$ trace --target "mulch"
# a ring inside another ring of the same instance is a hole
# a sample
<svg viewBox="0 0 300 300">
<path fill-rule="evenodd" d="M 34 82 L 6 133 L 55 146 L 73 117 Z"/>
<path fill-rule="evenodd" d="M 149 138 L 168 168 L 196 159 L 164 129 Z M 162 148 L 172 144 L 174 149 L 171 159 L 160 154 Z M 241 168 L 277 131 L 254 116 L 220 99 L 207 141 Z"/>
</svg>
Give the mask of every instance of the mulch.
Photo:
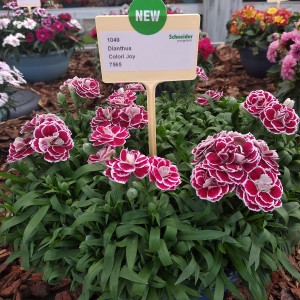
<svg viewBox="0 0 300 300">
<path fill-rule="evenodd" d="M 0 244 L 0 300 L 76 300 L 81 291 L 70 291 L 70 280 L 64 278 L 59 285 L 52 286 L 42 281 L 43 275 L 25 271 L 20 265 L 20 259 L 17 259 L 13 262 L 9 264 L 4 263 L 12 252 L 11 246 L 6 244 Z M 75 76 L 82 77 L 89 77 L 100 80 L 95 69 L 94 59 L 95 55 L 94 51 L 83 51 L 79 52 L 75 52 L 71 60 L 67 74 L 62 78 L 50 83 L 39 82 L 31 84 L 27 84 L 25 88 L 30 89 L 36 92 L 40 95 L 41 99 L 39 103 L 41 110 L 37 112 L 33 112 L 31 115 L 5 121 L 0 123 L 0 171 L 6 171 L 8 167 L 6 160 L 9 145 L 19 134 L 20 128 L 25 121 L 29 120 L 37 113 L 44 113 L 48 112 L 55 113 L 59 110 L 56 99 L 57 92 L 64 81 Z M 241 64 L 238 52 L 234 49 L 228 46 L 219 46 L 214 56 L 214 70 L 208 74 L 210 79 L 207 83 L 199 82 L 195 91 L 196 93 L 200 93 L 210 89 L 223 91 L 225 96 L 230 95 L 234 97 L 239 95 L 246 96 L 253 90 L 263 89 L 272 93 L 275 92 L 275 86 L 271 78 L 257 78 L 247 75 Z M 271 275 L 272 282 L 266 287 L 269 294 L 269 300 L 285 300 L 300 299 L 300 284 L 295 280 L 286 272 L 282 270 L 278 270 Z M 88 107 L 92 108 L 100 104 L 109 95 L 112 90 L 112 86 L 107 84 L 101 83 L 101 91 L 102 97 L 93 102 L 87 103 Z M 296 247 L 293 254 L 289 259 L 298 271 L 300 271 L 300 249 Z M 246 299 L 250 299 L 246 288 L 238 280 L 237 285 Z M 225 299 L 230 300 L 236 299 L 233 295 L 228 292 Z"/>
</svg>

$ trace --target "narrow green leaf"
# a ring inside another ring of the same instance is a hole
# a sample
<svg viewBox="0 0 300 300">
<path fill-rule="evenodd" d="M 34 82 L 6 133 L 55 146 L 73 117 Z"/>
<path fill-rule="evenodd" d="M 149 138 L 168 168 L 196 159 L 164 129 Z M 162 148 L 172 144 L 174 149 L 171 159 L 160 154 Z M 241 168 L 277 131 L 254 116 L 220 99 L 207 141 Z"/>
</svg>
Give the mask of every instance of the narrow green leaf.
<svg viewBox="0 0 300 300">
<path fill-rule="evenodd" d="M 189 278 L 195 271 L 197 267 L 197 264 L 193 256 L 190 262 L 180 275 L 175 284 L 176 285 Z"/>
<path fill-rule="evenodd" d="M 221 277 L 219 276 L 217 276 L 216 281 L 214 295 L 213 300 L 217 300 L 225 298 L 224 297 L 224 283 Z"/>
<path fill-rule="evenodd" d="M 26 227 L 23 234 L 23 243 L 26 243 L 32 236 L 37 229 L 38 226 L 40 222 L 41 222 L 51 206 L 47 205 L 46 206 L 40 207 L 38 211 L 36 213 L 32 218 Z"/>
<path fill-rule="evenodd" d="M 84 285 L 83 283 L 84 289 L 85 290 L 89 290 L 92 285 L 93 280 L 95 279 L 97 275 L 100 275 L 103 269 L 103 258 L 92 265 L 91 266 L 88 271 L 84 279 Z"/>
<path fill-rule="evenodd" d="M 164 266 L 168 266 L 173 264 L 172 260 L 165 241 L 161 239 L 160 242 L 160 247 L 158 251 L 158 255 L 161 262 Z"/>
<path fill-rule="evenodd" d="M 134 283 L 134 282 L 143 284 L 147 284 L 147 281 L 146 281 L 140 276 L 135 272 L 132 270 L 128 269 L 128 267 L 127 266 L 123 266 L 122 270 L 121 268 L 120 277 L 121 277 Z"/>
<path fill-rule="evenodd" d="M 103 270 L 104 270 L 101 275 L 101 285 L 103 289 L 105 289 L 107 282 L 111 274 L 112 270 L 114 266 L 115 253 L 116 249 L 116 245 L 114 244 L 108 244 L 105 249 L 104 256 L 103 266 Z"/>
<path fill-rule="evenodd" d="M 195 231 L 197 230 L 193 231 L 182 231 L 178 233 L 178 240 L 198 240 L 196 241 L 205 240 L 213 240 L 218 239 L 227 235 L 229 235 L 225 232 L 214 230 L 203 230 Z"/>
<path fill-rule="evenodd" d="M 153 253 L 157 252 L 159 250 L 160 246 L 160 228 L 158 227 L 151 227 L 149 238 L 149 251 Z"/>
<path fill-rule="evenodd" d="M 137 252 L 138 238 L 137 236 L 131 237 L 133 236 L 129 236 L 127 239 L 126 255 L 126 259 L 128 268 L 132 270 L 133 269 L 136 258 Z"/>
</svg>

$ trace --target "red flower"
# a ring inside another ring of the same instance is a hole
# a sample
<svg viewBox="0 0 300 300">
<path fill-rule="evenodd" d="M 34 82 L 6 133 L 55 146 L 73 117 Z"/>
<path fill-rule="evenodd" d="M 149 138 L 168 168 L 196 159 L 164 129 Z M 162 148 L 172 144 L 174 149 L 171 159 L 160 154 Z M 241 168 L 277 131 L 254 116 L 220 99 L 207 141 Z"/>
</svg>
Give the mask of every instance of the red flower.
<svg viewBox="0 0 300 300">
<path fill-rule="evenodd" d="M 26 42 L 28 43 L 32 43 L 35 39 L 35 37 L 33 33 L 32 32 L 28 32 L 27 34 L 26 32 Z"/>
<path fill-rule="evenodd" d="M 112 106 L 120 107 L 131 106 L 136 99 L 136 93 L 132 91 L 128 90 L 123 90 L 125 89 L 121 88 L 120 89 L 116 91 L 108 97 L 108 98 L 107 102 Z"/>
<path fill-rule="evenodd" d="M 88 161 L 89 164 L 100 163 L 106 164 L 107 161 L 111 159 L 111 156 L 115 154 L 115 149 L 110 146 L 106 146 L 102 148 L 94 154 L 89 156 Z"/>
<path fill-rule="evenodd" d="M 71 86 L 74 88 L 77 95 L 83 98 L 90 98 L 92 99 L 100 96 L 100 93 L 99 82 L 91 78 L 79 78 L 76 76 L 72 79 L 70 79 L 64 82 L 63 86 Z"/>
<path fill-rule="evenodd" d="M 89 33 L 89 36 L 93 38 L 97 38 L 97 31 L 95 26 Z"/>
<path fill-rule="evenodd" d="M 74 144 L 67 126 L 55 121 L 51 122 L 46 121 L 37 126 L 34 131 L 33 136 L 34 137 L 31 142 L 31 146 L 36 152 L 44 154 L 44 159 L 49 162 L 56 162 L 63 161 L 67 160 L 70 156 L 69 151 L 73 148 Z"/>
<path fill-rule="evenodd" d="M 207 97 L 208 97 L 215 101 L 219 100 L 223 95 L 223 92 L 221 91 L 207 90 L 203 96 L 201 95 L 197 98 L 195 102 L 203 106 L 208 106 L 209 104 Z M 205 95 L 207 96 L 204 96 Z"/>
<path fill-rule="evenodd" d="M 51 26 L 51 27 L 54 31 L 61 32 L 63 31 L 65 27 L 64 23 L 62 23 L 59 21 L 55 21 Z"/>
<path fill-rule="evenodd" d="M 294 109 L 290 108 L 283 104 L 274 102 L 267 106 L 260 114 L 260 118 L 263 123 L 267 129 L 269 131 L 275 134 L 285 133 L 288 134 L 293 134 L 297 131 L 299 122 L 299 116 L 296 114 Z"/>
<path fill-rule="evenodd" d="M 249 173 L 248 179 L 246 181 L 243 185 L 238 187 L 237 191 L 237 195 L 242 199 L 247 207 L 251 210 L 257 211 L 261 210 L 266 211 L 271 211 L 277 208 L 282 206 L 281 197 L 283 193 L 283 188 L 281 183 L 276 174 L 274 174 L 271 170 L 267 170 L 259 167 Z"/>
<path fill-rule="evenodd" d="M 209 174 L 208 170 L 204 168 L 200 162 L 193 170 L 191 178 L 191 183 L 192 187 L 196 190 L 196 194 L 202 199 L 205 199 L 213 202 L 218 201 L 226 194 L 234 189 L 235 185 L 223 182 L 220 182 L 215 179 Z"/>
<path fill-rule="evenodd" d="M 40 42 L 45 42 L 54 37 L 54 33 L 50 30 L 46 28 L 41 28 L 37 29 L 35 33 L 36 33 L 37 40 L 42 41 Z"/>
<path fill-rule="evenodd" d="M 177 167 L 170 162 L 169 160 L 162 158 L 154 156 L 149 159 L 150 163 L 150 174 L 149 172 L 150 181 L 154 181 L 157 187 L 162 190 L 175 190 L 177 186 L 181 183 L 180 175 L 179 175 Z"/>
<path fill-rule="evenodd" d="M 71 14 L 67 13 L 62 13 L 58 15 L 58 18 L 66 22 L 69 22 L 72 18 Z"/>
<path fill-rule="evenodd" d="M 212 54 L 215 50 L 215 49 L 211 43 L 210 39 L 208 37 L 204 37 L 200 39 L 198 45 L 198 51 L 204 60 L 207 60 L 210 54 Z"/>
<path fill-rule="evenodd" d="M 7 161 L 10 163 L 20 160 L 24 158 L 29 155 L 33 154 L 34 152 L 30 144 L 31 138 L 23 138 L 17 137 L 14 142 L 10 144 L 8 158 L 7 156 Z"/>
<path fill-rule="evenodd" d="M 123 127 L 117 126 L 108 126 L 106 127 L 98 126 L 92 134 L 90 138 L 90 141 L 94 141 L 93 146 L 98 146 L 103 144 L 107 144 L 114 147 L 120 146 L 125 144 L 126 140 L 126 139 L 130 137 L 130 135 L 127 129 Z"/>
<path fill-rule="evenodd" d="M 252 91 L 247 97 L 244 103 L 243 104 L 244 108 L 255 117 L 259 117 L 259 114 L 265 109 L 267 105 L 274 102 L 278 102 L 276 98 L 270 93 L 266 91 L 260 90 L 255 90 L 257 91 Z"/>
<path fill-rule="evenodd" d="M 149 162 L 149 158 L 142 154 L 136 150 L 128 151 L 127 149 L 123 149 L 120 153 L 120 157 L 112 159 L 107 162 L 107 170 L 103 173 L 112 180 L 121 183 L 126 183 L 129 179 L 132 173 L 139 178 L 144 178 L 149 172 L 150 166 Z"/>
</svg>

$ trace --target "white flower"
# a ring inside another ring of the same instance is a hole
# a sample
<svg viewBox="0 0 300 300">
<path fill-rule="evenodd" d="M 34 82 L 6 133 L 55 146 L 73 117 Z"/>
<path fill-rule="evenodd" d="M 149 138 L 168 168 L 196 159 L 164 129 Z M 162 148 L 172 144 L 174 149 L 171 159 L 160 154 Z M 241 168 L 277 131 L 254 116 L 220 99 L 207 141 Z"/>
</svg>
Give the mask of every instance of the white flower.
<svg viewBox="0 0 300 300">
<path fill-rule="evenodd" d="M 15 37 L 16 35 L 16 38 L 20 39 L 18 38 L 25 38 L 25 36 L 24 35 L 20 33 L 16 33 Z"/>
<path fill-rule="evenodd" d="M 36 26 L 37 24 L 35 21 L 29 18 L 26 18 L 23 23 L 23 26 L 27 29 L 33 30 Z"/>
<path fill-rule="evenodd" d="M 295 101 L 290 99 L 291 98 L 288 98 L 282 103 L 289 108 L 293 108 L 295 103 Z"/>
<path fill-rule="evenodd" d="M 9 23 L 10 23 L 10 19 L 8 18 L 0 18 L 0 30 L 5 29 L 7 28 Z"/>
<path fill-rule="evenodd" d="M 19 38 L 24 38 L 25 36 L 23 34 L 17 33 L 15 36 L 11 34 L 4 38 L 2 45 L 4 47 L 6 45 L 10 45 L 14 47 L 18 47 L 20 45 L 20 41 Z"/>
<path fill-rule="evenodd" d="M 0 93 L 0 107 L 4 106 L 8 101 L 9 98 L 7 94 L 5 93 Z"/>
<path fill-rule="evenodd" d="M 77 20 L 73 19 L 72 20 L 71 19 L 69 23 L 76 28 L 80 30 L 82 28 L 80 24 Z"/>
<path fill-rule="evenodd" d="M 19 29 L 20 29 L 24 26 L 23 22 L 19 21 L 15 21 L 14 20 L 13 25 Z"/>
</svg>

